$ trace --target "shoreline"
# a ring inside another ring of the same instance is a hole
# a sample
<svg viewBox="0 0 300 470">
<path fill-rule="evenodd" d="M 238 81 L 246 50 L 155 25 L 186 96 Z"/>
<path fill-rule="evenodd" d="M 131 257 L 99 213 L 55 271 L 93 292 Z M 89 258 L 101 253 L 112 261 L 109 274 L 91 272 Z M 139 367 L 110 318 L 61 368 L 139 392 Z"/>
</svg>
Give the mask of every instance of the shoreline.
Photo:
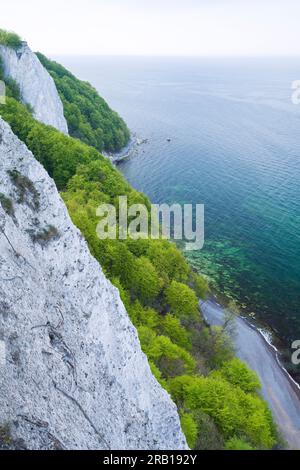
<svg viewBox="0 0 300 470">
<path fill-rule="evenodd" d="M 238 316 L 251 328 L 258 334 L 260 335 L 269 349 L 271 354 L 273 355 L 278 365 L 281 369 L 286 375 L 292 386 L 299 397 L 300 401 L 300 384 L 295 380 L 282 363 L 280 359 L 280 350 L 273 344 L 266 331 L 252 323 L 250 321 L 248 318 L 242 315 Z"/>
<path fill-rule="evenodd" d="M 273 331 L 270 325 L 265 325 L 270 331 L 266 330 L 261 325 L 255 324 L 255 320 L 258 324 L 256 317 L 251 317 L 253 324 L 250 320 L 249 316 L 239 313 L 238 312 L 237 317 L 243 321 L 258 334 L 262 337 L 266 345 L 270 350 L 278 364 L 278 365 L 286 375 L 292 385 L 295 389 L 295 390 L 298 395 L 300 400 L 300 385 L 293 377 L 284 366 L 280 358 L 281 353 L 280 349 L 275 346 L 272 341 L 272 337 Z M 220 302 L 216 296 L 212 295 L 208 300 L 214 301 L 217 305 L 223 309 L 228 308 Z"/>
<path fill-rule="evenodd" d="M 237 334 L 233 339 L 237 357 L 247 363 L 250 368 L 256 372 L 259 377 L 262 387 L 262 394 L 268 403 L 280 431 L 290 448 L 300 449 L 300 386 L 291 376 L 282 364 L 279 358 L 277 349 L 267 338 L 265 334 L 245 317 L 240 315 L 236 316 Z M 224 307 L 213 297 L 205 301 L 200 301 L 199 304 L 205 321 L 210 325 L 222 325 L 224 313 Z"/>
<path fill-rule="evenodd" d="M 241 316 L 242 319 L 249 324 L 249 326 L 259 333 L 262 337 L 267 345 L 270 349 L 271 352 L 274 356 L 279 366 L 286 375 L 291 384 L 295 389 L 296 392 L 299 396 L 299 400 L 300 398 L 300 385 L 292 376 L 284 366 L 281 361 L 279 356 L 280 352 L 280 351 L 268 338 L 264 331 L 249 322 L 247 318 Z"/>
<path fill-rule="evenodd" d="M 246 362 L 250 368 L 256 372 L 262 385 L 262 392 L 263 396 L 269 405 L 279 429 L 290 448 L 300 449 L 300 385 L 284 366 L 281 360 L 282 353 L 280 349 L 273 344 L 273 340 L 283 343 L 270 325 L 254 313 L 252 315 L 246 310 L 238 315 L 237 322 L 245 336 L 245 328 L 254 333 L 251 339 L 251 334 L 247 333 L 249 343 L 255 345 L 249 356 L 248 351 L 243 351 L 243 346 L 240 345 L 241 350 L 236 355 Z M 132 137 L 128 145 L 122 152 L 109 156 L 113 164 L 117 165 L 124 160 L 138 154 L 139 146 L 149 141 L 143 140 L 137 138 L 136 134 L 132 134 Z M 212 302 L 221 312 L 226 307 L 227 299 L 223 297 L 220 304 L 219 301 L 221 297 L 219 293 L 213 291 L 213 297 L 206 302 Z M 210 324 L 205 314 L 205 307 L 202 311 L 205 321 Z M 269 365 L 264 371 L 264 362 Z M 271 376 L 268 372 L 268 367 L 272 371 Z M 200 302 L 202 308 L 204 304 Z"/>
<path fill-rule="evenodd" d="M 292 353 L 286 340 L 281 337 L 279 332 L 275 331 L 273 327 L 258 314 L 249 311 L 251 310 L 245 306 L 242 311 L 239 310 L 238 316 L 248 323 L 249 327 L 250 326 L 260 333 L 266 342 L 272 349 L 276 356 L 276 360 L 300 392 L 300 367 L 298 372 L 292 373 L 286 368 L 282 359 L 284 355 L 284 352 L 289 350 L 290 354 Z M 215 290 L 211 290 L 212 296 L 217 303 L 224 308 L 229 308 L 229 299 Z M 239 308 L 239 303 L 236 304 Z"/>
<path fill-rule="evenodd" d="M 118 152 L 111 153 L 103 152 L 102 151 L 102 155 L 109 159 L 116 166 L 123 161 L 128 159 L 138 154 L 138 148 L 143 145 L 149 143 L 148 139 L 138 137 L 136 133 L 131 133 L 130 135 L 130 139 L 127 145 Z"/>
<path fill-rule="evenodd" d="M 213 279 L 209 276 L 205 274 L 195 265 L 192 262 L 187 256 L 186 259 L 191 265 L 195 272 L 199 274 L 205 278 L 209 286 L 210 296 L 217 303 L 225 309 L 230 308 L 230 302 L 233 301 L 238 310 L 238 315 L 246 321 L 262 334 L 265 340 L 276 352 L 279 363 L 286 373 L 295 384 L 296 387 L 300 389 L 300 366 L 298 366 L 298 370 L 289 370 L 284 364 L 285 353 L 288 353 L 286 357 L 291 357 L 292 353 L 291 346 L 292 341 L 289 343 L 287 339 L 282 337 L 279 331 L 277 330 L 266 320 L 258 313 L 245 304 L 240 302 L 239 298 L 230 297 L 218 290 L 217 286 L 213 285 Z M 184 249 L 182 251 L 185 256 Z"/>
<path fill-rule="evenodd" d="M 291 382 L 299 394 L 300 398 L 300 381 L 297 380 L 300 379 L 300 371 L 294 374 L 288 371 L 282 360 L 284 351 L 289 349 L 287 342 L 281 338 L 279 332 L 276 332 L 271 325 L 258 315 L 256 313 L 252 312 L 245 306 L 243 312 L 239 312 L 239 317 L 243 319 L 248 325 L 261 335 L 273 354 L 279 366 Z M 148 139 L 138 137 L 135 132 L 131 132 L 131 137 L 126 147 L 125 147 L 119 152 L 111 154 L 104 153 L 103 155 L 110 159 L 112 163 L 116 166 L 123 161 L 137 155 L 140 146 L 149 143 Z M 224 308 L 227 308 L 229 301 L 227 297 L 215 289 L 211 289 L 212 295 L 215 301 Z M 188 261 L 193 269 L 198 273 L 197 269 L 188 258 Z M 179 249 L 184 253 L 184 252 L 179 245 Z"/>
</svg>

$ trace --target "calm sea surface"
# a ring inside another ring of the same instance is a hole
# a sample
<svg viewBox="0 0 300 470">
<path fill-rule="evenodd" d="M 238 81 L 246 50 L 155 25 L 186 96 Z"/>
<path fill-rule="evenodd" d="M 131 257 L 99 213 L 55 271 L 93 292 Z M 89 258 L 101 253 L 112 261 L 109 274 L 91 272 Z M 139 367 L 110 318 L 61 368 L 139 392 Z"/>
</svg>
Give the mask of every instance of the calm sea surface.
<svg viewBox="0 0 300 470">
<path fill-rule="evenodd" d="M 205 203 L 205 249 L 189 254 L 191 262 L 210 278 L 219 291 L 236 299 L 269 323 L 286 339 L 300 339 L 300 107 L 291 103 L 291 82 L 300 78 L 300 58 L 284 60 L 258 59 L 229 60 L 134 58 L 78 58 L 59 57 L 59 61 L 81 78 L 90 81 L 113 108 L 123 116 L 131 130 L 149 142 L 138 147 L 137 155 L 120 165 L 120 169 L 133 186 L 144 192 L 155 202 Z"/>
</svg>

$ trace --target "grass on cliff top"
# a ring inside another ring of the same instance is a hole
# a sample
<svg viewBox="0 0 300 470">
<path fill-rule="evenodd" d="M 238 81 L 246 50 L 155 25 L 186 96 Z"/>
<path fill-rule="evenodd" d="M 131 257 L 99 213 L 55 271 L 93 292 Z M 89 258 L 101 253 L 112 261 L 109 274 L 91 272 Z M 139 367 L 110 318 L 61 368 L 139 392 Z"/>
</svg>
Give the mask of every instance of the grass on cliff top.
<svg viewBox="0 0 300 470">
<path fill-rule="evenodd" d="M 1 29 L 0 30 L 0 45 L 3 45 L 11 48 L 16 49 L 21 46 L 22 42 L 21 38 L 15 33 Z"/>
</svg>

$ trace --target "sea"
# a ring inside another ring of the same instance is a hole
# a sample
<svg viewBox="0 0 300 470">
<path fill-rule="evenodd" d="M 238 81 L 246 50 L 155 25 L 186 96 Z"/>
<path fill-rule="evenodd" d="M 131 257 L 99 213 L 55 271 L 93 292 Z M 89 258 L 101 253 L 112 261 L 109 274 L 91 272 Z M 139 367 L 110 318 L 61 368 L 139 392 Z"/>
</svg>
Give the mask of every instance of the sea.
<svg viewBox="0 0 300 470">
<path fill-rule="evenodd" d="M 203 249 L 185 253 L 193 266 L 208 278 L 214 290 L 224 298 L 236 301 L 244 311 L 270 327 L 287 345 L 300 338 L 300 104 L 293 103 L 293 82 L 300 79 L 300 58 L 245 58 L 113 57 L 55 57 L 60 62 L 80 78 L 89 81 L 107 101 L 126 121 L 132 133 L 140 143 L 130 157 L 117 166 L 134 187 L 148 195 L 154 203 L 205 204 L 205 241 Z"/>
</svg>

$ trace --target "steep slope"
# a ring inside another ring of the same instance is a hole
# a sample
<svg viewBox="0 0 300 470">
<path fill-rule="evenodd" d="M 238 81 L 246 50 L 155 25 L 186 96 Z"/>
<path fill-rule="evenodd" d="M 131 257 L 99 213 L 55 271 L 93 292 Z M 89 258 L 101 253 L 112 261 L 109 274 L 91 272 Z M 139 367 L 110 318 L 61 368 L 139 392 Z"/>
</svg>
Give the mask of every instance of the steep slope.
<svg viewBox="0 0 300 470">
<path fill-rule="evenodd" d="M 89 252 L 86 243 L 72 223 L 53 182 L 23 143 L 12 133 L 8 125 L 0 119 L 0 347 L 0 428 L 6 430 L 10 447 L 48 449 L 56 448 L 97 449 L 179 449 L 186 448 L 186 441 L 181 431 L 176 407 L 152 375 L 146 358 L 141 351 L 136 332 L 130 321 L 117 291 L 105 277 L 99 265 Z"/>
<path fill-rule="evenodd" d="M 2 62 L 5 76 L 9 77 L 16 81 L 20 89 L 22 100 L 31 106 L 34 111 L 34 116 L 42 123 L 51 125 L 62 132 L 68 135 L 68 127 L 64 115 L 62 103 L 57 91 L 53 80 L 41 64 L 37 56 L 33 53 L 24 41 L 21 46 L 14 48 L 0 45 L 0 58 Z"/>
<path fill-rule="evenodd" d="M 67 120 L 70 135 L 94 147 L 99 151 L 115 152 L 118 151 L 127 144 L 130 138 L 130 134 L 126 124 L 120 116 L 110 108 L 106 101 L 100 96 L 90 83 L 82 81 L 77 78 L 60 64 L 47 58 L 42 53 L 37 53 L 39 60 L 53 78 L 58 91 L 64 106 L 64 113 Z"/>
<path fill-rule="evenodd" d="M 193 272 L 175 246 L 164 240 L 99 240 L 95 232 L 99 219 L 96 215 L 96 209 L 101 202 L 114 204 L 117 195 L 127 195 L 130 203 L 142 203 L 149 207 L 149 202 L 145 196 L 134 191 L 112 165 L 94 149 L 80 142 L 34 120 L 25 106 L 10 97 L 1 109 L 2 116 L 11 124 L 14 133 L 22 139 L 55 180 L 57 186 L 63 190 L 63 196 L 73 220 L 85 238 L 93 254 L 103 268 L 105 273 L 118 288 L 131 320 L 137 328 L 143 350 L 147 355 L 153 372 L 160 382 L 172 395 L 177 404 L 181 417 L 181 422 L 190 447 L 202 449 L 229 448 L 270 448 L 279 440 L 269 410 L 260 397 L 260 385 L 243 363 L 236 364 L 231 344 L 225 331 L 208 329 L 199 315 L 197 295 L 204 299 L 207 291 L 205 280 Z M 55 230 L 49 228 L 43 233 L 33 234 L 35 239 L 41 242 L 56 235 Z M 10 202 L 3 199 L 4 207 L 10 210 Z M 13 173 L 16 180 L 18 175 Z"/>
<path fill-rule="evenodd" d="M 9 384 L 3 391 L 3 413 L 0 417 L 0 442 L 16 447 L 101 447 L 136 448 L 177 447 L 185 445 L 174 408 L 152 377 L 139 348 L 136 361 L 131 357 L 135 348 L 130 333 L 122 333 L 123 317 L 111 286 L 93 266 L 82 251 L 84 243 L 68 232 L 70 222 L 63 207 L 52 206 L 52 195 L 57 196 L 54 186 L 48 186 L 49 178 L 22 164 L 25 154 L 8 161 L 17 152 L 13 145 L 5 145 L 3 161 L 10 172 L 4 169 L 3 192 L 0 196 L 1 207 L 12 225 L 3 220 L 2 243 L 3 267 L 6 251 L 9 247 L 23 271 L 19 274 L 2 278 L 3 286 L 0 293 L 4 321 L 14 315 L 13 302 L 17 302 L 17 317 L 8 336 L 0 329 L 0 361 L 5 366 L 4 353 L 8 351 L 9 360 L 22 368 L 20 357 L 22 347 L 36 341 L 27 354 L 35 359 L 28 374 L 19 375 L 29 388 L 16 378 L 9 383 L 11 369 L 3 377 Z M 270 412 L 261 398 L 259 381 L 245 365 L 234 358 L 232 346 L 223 330 L 209 330 L 199 314 L 197 295 L 205 299 L 208 291 L 206 281 L 192 270 L 176 247 L 165 240 L 98 240 L 96 209 L 101 202 L 115 204 L 119 195 L 128 196 L 129 203 L 151 204 L 146 196 L 135 191 L 109 161 L 90 146 L 34 119 L 28 107 L 21 103 L 17 86 L 5 78 L 9 97 L 0 110 L 3 117 L 47 171 L 61 191 L 73 221 L 85 238 L 91 251 L 102 267 L 106 275 L 119 290 L 129 316 L 138 330 L 143 351 L 147 354 L 152 372 L 177 403 L 183 429 L 190 448 L 219 449 L 272 448 L 279 439 Z M 22 40 L 8 32 L 4 37 L 5 44 L 18 49 Z M 85 95 L 87 91 L 85 84 L 73 77 L 77 96 Z M 57 394 L 78 409 L 70 416 L 59 400 Z M 35 412 L 37 392 L 41 391 L 46 404 L 49 396 L 50 404 L 46 412 L 39 401 Z M 82 420 L 91 426 L 94 439 L 85 437 L 89 429 L 83 427 Z M 99 323 L 94 308 L 96 302 L 104 316 Z M 30 425 L 30 433 L 20 427 L 19 418 Z M 96 285 L 96 298 L 89 299 L 89 289 Z M 17 205 L 25 206 L 24 218 L 20 218 L 20 209 Z M 100 343 L 94 348 L 98 327 Z M 42 370 L 38 359 L 42 353 L 44 360 Z M 102 282 L 109 295 L 98 289 Z M 34 330 L 40 330 L 42 336 L 32 336 Z M 98 347 L 107 355 L 102 358 L 98 353 Z M 79 267 L 73 266 L 80 253 Z M 112 312 L 116 299 L 118 311 Z M 14 295 L 20 284 L 20 295 Z M 85 282 L 78 277 L 86 275 Z M 81 382 L 78 381 L 78 363 Z M 21 238 L 18 226 L 24 233 Z M 102 101 L 99 95 L 95 103 Z M 28 269 L 22 269 L 24 261 Z M 7 260 L 12 264 L 13 256 Z M 111 438 L 109 443 L 105 431 Z"/>
</svg>

